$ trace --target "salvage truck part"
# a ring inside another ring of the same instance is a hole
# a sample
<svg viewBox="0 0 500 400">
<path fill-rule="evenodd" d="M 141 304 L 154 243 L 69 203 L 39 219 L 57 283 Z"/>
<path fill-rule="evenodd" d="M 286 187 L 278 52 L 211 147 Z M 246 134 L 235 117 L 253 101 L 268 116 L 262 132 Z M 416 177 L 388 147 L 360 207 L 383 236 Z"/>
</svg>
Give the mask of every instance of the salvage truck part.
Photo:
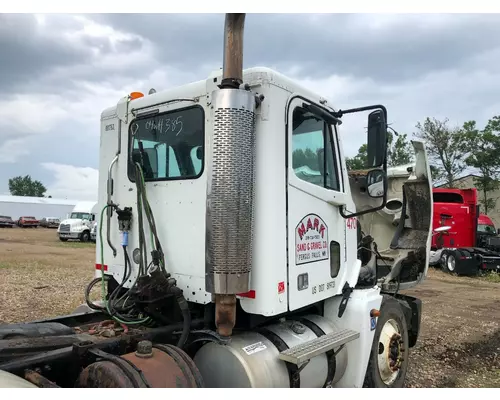
<svg viewBox="0 0 500 400">
<path fill-rule="evenodd" d="M 242 70 L 244 14 L 226 14 L 223 68 L 202 81 L 164 91 L 133 92 L 102 113 L 99 165 L 98 215 L 96 233 L 96 274 L 86 290 L 86 313 L 80 307 L 74 314 L 35 323 L 40 329 L 10 329 L 16 336 L 1 338 L 0 386 L 73 387 L 269 387 L 292 388 L 319 387 L 403 387 L 412 348 L 417 343 L 420 327 L 421 301 L 398 292 L 421 283 L 426 277 L 431 236 L 432 197 L 429 165 L 423 142 L 412 141 L 416 161 L 409 177 L 401 179 L 395 171 L 387 168 L 387 111 L 382 104 L 342 110 L 330 106 L 327 100 L 267 67 Z M 363 170 L 347 170 L 340 129 L 353 113 L 367 113 L 368 160 Z M 93 289 L 101 291 L 101 302 L 92 302 L 89 297 Z"/>
</svg>

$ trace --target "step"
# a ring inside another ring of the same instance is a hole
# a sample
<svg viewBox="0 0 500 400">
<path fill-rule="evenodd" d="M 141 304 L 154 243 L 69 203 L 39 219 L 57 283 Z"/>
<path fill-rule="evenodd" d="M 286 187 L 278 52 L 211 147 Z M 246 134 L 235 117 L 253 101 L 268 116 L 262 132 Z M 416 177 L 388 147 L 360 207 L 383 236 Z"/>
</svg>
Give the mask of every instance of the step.
<svg viewBox="0 0 500 400">
<path fill-rule="evenodd" d="M 333 349 L 356 339 L 360 336 L 359 332 L 347 329 L 329 333 L 281 352 L 278 357 L 283 361 L 300 366 L 312 358 L 321 354 L 323 354 Z"/>
</svg>

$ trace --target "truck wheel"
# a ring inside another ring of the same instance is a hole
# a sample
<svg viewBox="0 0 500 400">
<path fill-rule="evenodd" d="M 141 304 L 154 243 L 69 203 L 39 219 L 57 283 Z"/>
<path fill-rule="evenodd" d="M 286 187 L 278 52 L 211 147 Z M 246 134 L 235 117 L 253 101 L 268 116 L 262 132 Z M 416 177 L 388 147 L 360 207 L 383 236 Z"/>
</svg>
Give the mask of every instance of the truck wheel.
<svg viewBox="0 0 500 400">
<path fill-rule="evenodd" d="M 451 274 L 457 273 L 456 272 L 457 265 L 458 261 L 456 255 L 453 253 L 446 253 L 444 257 L 444 262 L 442 266 L 443 270 Z"/>
<path fill-rule="evenodd" d="M 90 238 L 90 234 L 89 231 L 85 231 L 81 233 L 80 240 L 83 242 L 88 242 Z"/>
<path fill-rule="evenodd" d="M 66 238 L 61 238 L 60 236 L 59 240 L 63 242 L 67 242 L 68 239 Z"/>
<path fill-rule="evenodd" d="M 408 332 L 406 320 L 400 305 L 397 301 L 389 297 L 385 297 L 383 301 L 378 319 L 364 383 L 363 387 L 374 388 L 403 388 L 407 372 L 408 364 L 408 346 L 409 342 L 408 337 Z"/>
</svg>

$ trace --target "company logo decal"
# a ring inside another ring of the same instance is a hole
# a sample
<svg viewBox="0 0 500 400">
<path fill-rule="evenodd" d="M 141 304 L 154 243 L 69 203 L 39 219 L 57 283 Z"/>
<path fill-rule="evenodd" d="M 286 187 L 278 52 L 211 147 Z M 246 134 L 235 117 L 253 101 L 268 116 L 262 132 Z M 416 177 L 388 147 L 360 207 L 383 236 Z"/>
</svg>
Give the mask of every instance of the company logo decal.
<svg viewBox="0 0 500 400">
<path fill-rule="evenodd" d="M 296 250 L 296 265 L 297 265 L 324 260 L 329 258 L 328 239 L 328 228 L 325 222 L 316 214 L 308 214 L 300 221 L 296 228 L 295 236 Z"/>
</svg>

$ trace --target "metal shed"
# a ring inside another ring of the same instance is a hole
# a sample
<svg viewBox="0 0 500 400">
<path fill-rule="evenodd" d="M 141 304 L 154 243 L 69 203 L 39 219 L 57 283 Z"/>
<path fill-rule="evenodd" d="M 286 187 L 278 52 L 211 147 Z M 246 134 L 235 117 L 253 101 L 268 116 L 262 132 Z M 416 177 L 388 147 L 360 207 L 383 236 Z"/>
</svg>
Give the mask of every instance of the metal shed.
<svg viewBox="0 0 500 400">
<path fill-rule="evenodd" d="M 54 217 L 64 219 L 69 212 L 70 214 L 77 203 L 81 202 L 78 200 L 72 200 L 38 197 L 0 195 L 0 215 L 10 216 L 13 220 L 17 220 L 22 216 L 32 216 L 38 219 L 41 219 L 45 217 Z"/>
</svg>

